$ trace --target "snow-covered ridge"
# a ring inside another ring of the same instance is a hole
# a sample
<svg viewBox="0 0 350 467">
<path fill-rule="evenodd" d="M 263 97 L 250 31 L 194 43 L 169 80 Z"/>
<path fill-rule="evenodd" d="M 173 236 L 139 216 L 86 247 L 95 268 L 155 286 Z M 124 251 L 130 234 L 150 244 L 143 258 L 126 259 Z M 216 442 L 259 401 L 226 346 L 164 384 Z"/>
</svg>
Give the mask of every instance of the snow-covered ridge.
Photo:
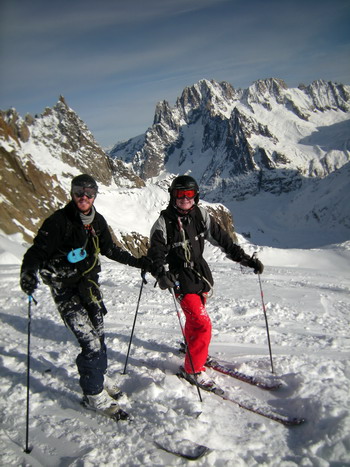
<svg viewBox="0 0 350 467">
<path fill-rule="evenodd" d="M 134 170 L 144 179 L 158 175 L 164 170 L 174 173 L 191 171 L 197 176 L 209 195 L 220 184 L 222 191 L 229 190 L 234 177 L 255 175 L 248 190 L 246 182 L 241 192 L 235 191 L 237 197 L 250 193 L 254 194 L 261 189 L 265 191 L 276 191 L 273 182 L 257 186 L 259 181 L 274 178 L 279 185 L 287 179 L 306 177 L 323 177 L 347 163 L 350 159 L 349 131 L 350 127 L 350 87 L 323 81 L 316 81 L 310 85 L 289 89 L 282 80 L 268 79 L 257 81 L 246 90 L 235 90 L 230 84 L 203 80 L 185 89 L 173 108 L 165 101 L 159 103 L 156 108 L 153 126 L 145 133 L 143 142 L 131 140 L 113 148 L 110 155 L 132 163 Z M 285 191 L 298 187 L 298 183 L 286 183 Z"/>
</svg>

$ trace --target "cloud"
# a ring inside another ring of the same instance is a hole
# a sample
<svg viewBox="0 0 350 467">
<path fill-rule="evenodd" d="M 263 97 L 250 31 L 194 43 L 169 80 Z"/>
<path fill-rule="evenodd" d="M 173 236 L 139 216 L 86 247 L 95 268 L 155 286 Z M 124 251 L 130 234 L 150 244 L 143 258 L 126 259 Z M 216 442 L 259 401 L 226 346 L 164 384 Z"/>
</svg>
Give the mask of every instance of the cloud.
<svg viewBox="0 0 350 467">
<path fill-rule="evenodd" d="M 59 2 L 10 0 L 1 0 L 0 36 L 2 72 L 0 85 L 1 107 L 13 106 L 35 114 L 56 100 L 63 93 L 82 118 L 87 115 L 92 128 L 100 128 L 98 115 L 94 119 L 92 108 L 101 113 L 104 106 L 110 109 L 110 116 L 115 121 L 110 100 L 118 103 L 119 113 L 125 114 L 131 123 L 123 123 L 123 128 L 136 127 L 143 117 L 146 126 L 153 116 L 155 104 L 160 99 L 174 100 L 186 85 L 190 85 L 203 78 L 229 81 L 234 87 L 246 87 L 259 78 L 272 77 L 282 78 L 291 86 L 317 78 L 332 79 L 346 84 L 350 82 L 349 33 L 350 8 L 348 0 L 284 0 L 243 0 L 100 0 L 63 0 Z"/>
<path fill-rule="evenodd" d="M 135 24 L 140 24 L 171 19 L 179 15 L 192 14 L 197 11 L 205 9 L 211 6 L 220 7 L 220 3 L 226 3 L 230 0 L 147 0 L 147 4 L 142 0 L 130 0 L 126 1 L 112 0 L 103 0 L 99 2 L 95 0 L 62 0 L 58 3 L 45 0 L 34 0 L 34 2 L 24 2 L 20 0 L 3 0 L 3 14 L 7 17 L 4 26 L 8 25 L 7 30 L 13 36 L 31 33 L 35 31 L 37 35 L 59 35 L 66 31 L 75 35 L 84 34 L 90 32 L 94 34 L 96 30 L 102 30 L 109 27 L 117 28 Z"/>
</svg>

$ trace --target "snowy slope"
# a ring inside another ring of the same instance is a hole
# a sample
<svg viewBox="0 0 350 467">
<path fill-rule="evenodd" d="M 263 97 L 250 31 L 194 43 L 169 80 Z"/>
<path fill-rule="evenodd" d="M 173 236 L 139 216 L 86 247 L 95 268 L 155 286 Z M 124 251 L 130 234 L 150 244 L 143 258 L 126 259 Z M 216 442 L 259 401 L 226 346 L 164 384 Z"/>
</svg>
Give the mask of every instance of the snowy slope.
<svg viewBox="0 0 350 467">
<path fill-rule="evenodd" d="M 32 308 L 31 342 L 31 379 L 29 441 L 33 449 L 31 454 L 24 454 L 25 433 L 27 327 L 27 300 L 18 286 L 19 266 L 24 249 L 18 239 L 0 238 L 1 363 L 1 399 L 0 464 L 8 466 L 156 466 L 188 465 L 186 461 L 158 449 L 153 441 L 186 439 L 209 446 L 211 452 L 195 464 L 202 466 L 224 465 L 243 466 L 344 466 L 350 464 L 350 342 L 349 331 L 350 243 L 322 249 L 302 250 L 259 247 L 259 256 L 267 268 L 261 277 L 270 330 L 275 373 L 283 380 L 283 387 L 273 394 L 218 374 L 211 373 L 230 394 L 239 400 L 257 398 L 261 404 L 266 402 L 276 410 L 306 417 L 307 422 L 300 427 L 286 428 L 204 392 L 201 404 L 195 390 L 174 375 L 183 358 L 177 351 L 181 334 L 171 295 L 154 287 L 152 278 L 144 287 L 126 374 L 122 374 L 141 283 L 138 271 L 110 261 L 104 261 L 101 282 L 108 313 L 106 317 L 107 345 L 109 349 L 109 375 L 117 379 L 127 395 L 120 404 L 135 418 L 132 422 L 116 424 L 81 407 L 79 403 L 81 397 L 75 364 L 78 347 L 58 316 L 46 286 L 41 285 L 35 295 L 39 305 Z M 214 295 L 207 304 L 213 323 L 212 355 L 235 365 L 241 371 L 271 377 L 265 326 L 258 280 L 254 274 L 242 274 L 239 267 L 210 246 L 205 254 L 212 267 L 216 283 Z M 247 252 L 257 249 L 240 238 Z M 113 214 L 106 204 L 101 211 L 108 217 Z M 134 220 L 143 216 L 136 210 Z"/>
<path fill-rule="evenodd" d="M 254 197 L 248 197 L 245 201 L 240 201 L 227 199 L 225 205 L 230 209 L 239 232 L 249 234 L 251 241 L 257 244 L 286 248 L 315 248 L 333 243 L 340 243 L 350 239 L 350 205 L 349 200 L 350 164 L 348 163 L 340 169 L 334 172 L 324 179 L 305 179 L 300 189 L 290 193 L 283 193 L 278 196 L 268 193 L 262 193 Z"/>
</svg>

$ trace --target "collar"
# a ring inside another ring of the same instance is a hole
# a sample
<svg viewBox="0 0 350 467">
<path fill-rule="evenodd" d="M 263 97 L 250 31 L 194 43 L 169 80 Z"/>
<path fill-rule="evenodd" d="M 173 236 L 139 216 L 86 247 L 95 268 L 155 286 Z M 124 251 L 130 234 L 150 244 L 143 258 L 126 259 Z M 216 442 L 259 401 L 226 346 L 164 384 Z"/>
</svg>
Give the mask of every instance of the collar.
<svg viewBox="0 0 350 467">
<path fill-rule="evenodd" d="M 82 221 L 83 225 L 88 225 L 92 223 L 94 219 L 96 211 L 93 205 L 90 212 L 88 215 L 86 215 L 81 212 L 79 213 Z"/>
</svg>

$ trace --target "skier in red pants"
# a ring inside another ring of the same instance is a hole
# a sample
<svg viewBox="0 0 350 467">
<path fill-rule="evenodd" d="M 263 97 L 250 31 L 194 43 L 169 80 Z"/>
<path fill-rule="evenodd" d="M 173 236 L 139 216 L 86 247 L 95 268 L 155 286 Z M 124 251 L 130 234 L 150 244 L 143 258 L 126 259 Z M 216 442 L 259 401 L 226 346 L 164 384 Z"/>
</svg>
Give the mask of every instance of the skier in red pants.
<svg viewBox="0 0 350 467">
<path fill-rule="evenodd" d="M 204 388 L 212 387 L 214 383 L 205 375 L 205 363 L 207 359 L 212 327 L 210 318 L 206 310 L 206 299 L 213 285 L 213 279 L 209 266 L 203 257 L 204 245 L 204 239 L 219 247 L 226 253 L 228 258 L 245 266 L 253 268 L 256 273 L 263 273 L 263 264 L 256 258 L 250 257 L 232 239 L 203 207 L 198 207 L 199 197 L 199 188 L 197 182 L 191 176 L 183 175 L 175 178 L 169 189 L 170 199 L 168 207 L 162 211 L 152 228 L 150 238 L 150 246 L 148 254 L 153 266 L 152 273 L 156 278 L 161 289 L 173 289 L 186 318 L 184 331 L 187 345 L 184 367 L 179 368 L 185 378 L 193 383 L 197 379 L 198 384 Z M 169 270 L 164 269 L 167 263 Z"/>
</svg>

